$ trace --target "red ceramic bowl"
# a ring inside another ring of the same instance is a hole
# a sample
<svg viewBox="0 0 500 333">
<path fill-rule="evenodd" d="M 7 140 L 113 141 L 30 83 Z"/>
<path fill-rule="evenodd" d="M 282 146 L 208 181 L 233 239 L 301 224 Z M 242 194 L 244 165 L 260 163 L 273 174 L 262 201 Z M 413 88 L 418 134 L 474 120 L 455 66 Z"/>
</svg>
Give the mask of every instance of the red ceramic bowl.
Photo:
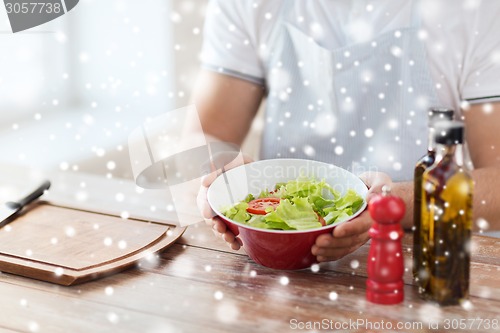
<svg viewBox="0 0 500 333">
<path fill-rule="evenodd" d="M 364 183 L 355 175 L 343 169 L 330 164 L 310 160 L 292 159 L 273 159 L 260 161 L 237 167 L 228 171 L 213 182 L 208 191 L 208 201 L 212 209 L 226 224 L 230 230 L 242 240 L 245 251 L 255 262 L 264 266 L 276 269 L 291 270 L 309 268 L 316 260 L 311 251 L 312 246 L 319 235 L 325 233 L 331 233 L 334 228 L 344 222 L 320 228 L 301 231 L 286 231 L 261 229 L 248 226 L 226 218 L 220 211 L 224 208 L 230 206 L 243 199 L 250 193 L 259 194 L 262 190 L 274 188 L 275 184 L 303 177 L 308 177 L 326 181 L 343 195 L 349 189 L 353 189 L 365 199 L 368 190 Z M 366 207 L 366 201 L 361 208 L 351 219 L 360 214 Z"/>
</svg>

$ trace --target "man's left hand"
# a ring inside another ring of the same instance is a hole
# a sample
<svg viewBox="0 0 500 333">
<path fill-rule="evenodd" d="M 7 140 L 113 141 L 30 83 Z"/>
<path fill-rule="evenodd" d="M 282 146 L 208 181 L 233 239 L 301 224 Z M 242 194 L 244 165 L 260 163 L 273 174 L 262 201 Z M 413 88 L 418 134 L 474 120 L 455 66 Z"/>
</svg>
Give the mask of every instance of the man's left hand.
<svg viewBox="0 0 500 333">
<path fill-rule="evenodd" d="M 335 261 L 355 251 L 370 239 L 368 232 L 372 224 L 372 220 L 367 210 L 366 210 L 357 217 L 334 228 L 332 234 L 325 234 L 318 236 L 311 250 L 312 254 L 317 257 L 318 262 Z M 368 203 L 374 195 L 382 192 L 383 185 L 392 186 L 391 178 L 386 173 L 376 172 L 367 172 L 359 176 L 365 183 L 369 189 L 366 199 Z"/>
</svg>

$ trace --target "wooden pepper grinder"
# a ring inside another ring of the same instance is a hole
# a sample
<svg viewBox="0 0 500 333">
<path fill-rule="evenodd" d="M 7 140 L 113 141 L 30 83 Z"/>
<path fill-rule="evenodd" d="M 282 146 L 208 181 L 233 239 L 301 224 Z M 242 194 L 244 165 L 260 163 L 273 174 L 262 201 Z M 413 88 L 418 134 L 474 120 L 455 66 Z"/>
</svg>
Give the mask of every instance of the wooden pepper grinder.
<svg viewBox="0 0 500 333">
<path fill-rule="evenodd" d="M 368 301 L 379 304 L 396 304 L 402 302 L 404 298 L 403 280 L 404 264 L 401 241 L 403 234 L 400 222 L 404 216 L 405 210 L 405 204 L 401 198 L 390 195 L 390 187 L 384 186 L 382 189 L 383 193 L 374 197 L 369 203 L 369 211 L 371 216 L 374 221 L 369 232 L 372 239 L 369 252 L 367 266 L 368 279 L 366 283 L 367 288 L 366 293 L 366 297 Z"/>
</svg>

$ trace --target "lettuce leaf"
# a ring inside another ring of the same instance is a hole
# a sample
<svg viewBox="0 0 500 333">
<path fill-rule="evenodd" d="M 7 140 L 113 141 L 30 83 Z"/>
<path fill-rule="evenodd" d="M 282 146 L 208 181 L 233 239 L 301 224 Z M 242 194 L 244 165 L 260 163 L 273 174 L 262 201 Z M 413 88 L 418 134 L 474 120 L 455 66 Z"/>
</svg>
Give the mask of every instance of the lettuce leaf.
<svg viewBox="0 0 500 333">
<path fill-rule="evenodd" d="M 352 213 L 355 213 L 363 204 L 363 200 L 354 190 L 350 189 L 345 193 L 347 194 L 335 201 L 335 206 L 336 206 L 338 210 L 344 210 L 350 208 L 352 209 Z"/>
<path fill-rule="evenodd" d="M 244 201 L 243 201 L 227 209 L 222 211 L 222 214 L 229 218 L 229 219 L 233 220 L 237 222 L 244 223 L 251 219 L 251 214 L 249 214 L 246 210 L 248 207 L 248 203 Z"/>
<path fill-rule="evenodd" d="M 307 199 L 308 198 L 297 198 L 293 199 L 293 205 L 290 200 L 286 199 L 281 200 L 280 204 L 275 211 L 268 213 L 263 220 L 270 223 L 285 223 L 290 229 L 301 230 L 316 228 L 321 227 L 321 223 L 319 223 L 317 216 Z"/>
</svg>

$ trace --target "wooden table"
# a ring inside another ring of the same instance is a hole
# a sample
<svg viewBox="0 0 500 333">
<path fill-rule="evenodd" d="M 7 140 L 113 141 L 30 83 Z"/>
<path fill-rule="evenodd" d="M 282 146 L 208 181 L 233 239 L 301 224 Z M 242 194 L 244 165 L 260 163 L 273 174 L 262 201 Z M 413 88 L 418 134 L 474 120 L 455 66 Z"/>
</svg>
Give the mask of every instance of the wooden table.
<svg viewBox="0 0 500 333">
<path fill-rule="evenodd" d="M 148 333 L 171 332 L 252 332 L 331 331 L 357 332 L 366 331 L 423 332 L 446 332 L 445 325 L 467 325 L 459 332 L 498 332 L 500 323 L 500 239 L 474 236 L 470 302 L 465 305 L 439 308 L 420 300 L 415 287 L 411 285 L 410 268 L 405 275 L 405 302 L 399 305 L 391 306 L 374 305 L 365 300 L 365 290 L 367 245 L 340 261 L 321 265 L 318 271 L 275 271 L 255 264 L 241 251 L 236 253 L 229 250 L 221 239 L 215 239 L 211 231 L 203 223 L 188 228 L 178 243 L 152 261 L 142 263 L 140 267 L 96 281 L 71 287 L 64 287 L 7 274 L 0 274 L 0 332 L 144 332 Z M 405 259 L 408 267 L 411 263 L 410 238 L 407 234 L 404 240 Z M 316 328 L 309 330 L 316 321 Z"/>
<path fill-rule="evenodd" d="M 365 300 L 366 263 L 368 244 L 338 262 L 322 264 L 318 270 L 288 271 L 275 271 L 255 264 L 242 251 L 236 252 L 229 250 L 221 239 L 216 239 L 210 229 L 203 223 L 189 227 L 181 239 L 174 245 L 155 259 L 142 262 L 141 266 L 106 278 L 71 287 L 64 287 L 4 273 L 0 275 L 0 332 L 138 332 L 142 333 L 179 332 L 236 332 L 345 331 L 441 332 L 452 331 L 444 326 L 459 327 L 466 324 L 466 329 L 455 330 L 461 332 L 499 332 L 500 328 L 493 329 L 493 320 L 500 321 L 500 239 L 477 236 L 473 238 L 472 256 L 471 299 L 463 306 L 438 308 L 419 299 L 416 288 L 412 285 L 410 269 L 405 274 L 405 302 L 395 306 L 374 305 Z M 85 190 L 96 189 L 85 202 L 90 207 L 119 212 L 126 207 L 132 216 L 147 216 L 154 204 L 156 215 L 167 219 L 169 212 L 164 209 L 167 198 L 155 192 L 150 195 L 146 192 L 137 191 L 133 183 L 87 175 L 65 173 L 63 177 L 51 176 L 55 200 L 60 202 L 79 194 L 77 190 L 85 183 Z M 5 199 L 16 198 L 18 185 L 26 190 L 39 180 L 37 174 L 14 167 L 0 166 L 0 182 L 13 187 L 7 193 L 1 192 Z M 404 237 L 405 266 L 411 266 L 411 236 Z M 114 199 L 117 192 L 123 193 L 126 201 L 118 202 Z M 28 182 L 25 175 L 37 176 Z M 398 322 L 408 326 L 398 329 Z M 316 323 L 316 329 L 307 329 Z"/>
</svg>

